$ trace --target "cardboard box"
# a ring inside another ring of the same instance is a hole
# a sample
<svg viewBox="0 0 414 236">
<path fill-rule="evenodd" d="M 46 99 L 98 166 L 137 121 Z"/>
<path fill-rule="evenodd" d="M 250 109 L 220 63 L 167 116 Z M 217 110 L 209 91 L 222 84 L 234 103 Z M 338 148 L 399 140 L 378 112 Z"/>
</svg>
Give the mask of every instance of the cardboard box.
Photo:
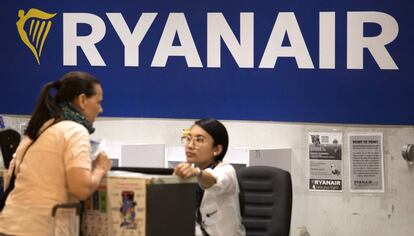
<svg viewBox="0 0 414 236">
<path fill-rule="evenodd" d="M 195 234 L 195 193 L 196 179 L 194 178 L 185 181 L 175 176 L 167 175 L 153 175 L 136 173 L 121 171 L 111 171 L 106 178 L 105 183 L 102 183 L 98 190 L 91 198 L 86 201 L 84 224 L 83 228 L 85 235 L 132 236 L 157 236 L 186 235 L 190 236 Z M 106 224 L 101 223 L 106 220 Z"/>
<path fill-rule="evenodd" d="M 111 173 L 107 178 L 108 190 L 107 188 L 108 212 L 108 222 L 110 235 L 116 236 L 137 235 L 145 235 L 146 214 L 145 216 L 146 208 L 146 190 L 147 178 L 140 178 L 139 175 L 125 172 L 117 172 L 115 173 Z"/>
</svg>

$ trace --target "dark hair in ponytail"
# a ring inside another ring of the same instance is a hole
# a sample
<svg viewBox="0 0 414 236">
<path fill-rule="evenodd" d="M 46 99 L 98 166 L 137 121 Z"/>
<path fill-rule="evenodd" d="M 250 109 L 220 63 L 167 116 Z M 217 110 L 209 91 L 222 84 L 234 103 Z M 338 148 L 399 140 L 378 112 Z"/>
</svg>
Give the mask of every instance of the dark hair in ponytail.
<svg viewBox="0 0 414 236">
<path fill-rule="evenodd" d="M 221 161 L 222 161 L 227 151 L 228 147 L 229 140 L 228 133 L 225 127 L 222 123 L 217 120 L 213 118 L 208 118 L 204 119 L 200 119 L 194 123 L 203 129 L 212 137 L 214 141 L 213 145 L 216 146 L 220 145 L 222 146 L 222 150 L 220 154 L 215 157 L 216 164 L 217 163 Z"/>
<path fill-rule="evenodd" d="M 54 119 L 56 122 L 62 119 L 60 112 L 60 104 L 65 103 L 72 103 L 79 95 L 84 94 L 88 97 L 95 95 L 94 85 L 100 82 L 93 76 L 87 73 L 75 71 L 77 72 L 70 72 L 64 75 L 62 79 L 45 84 L 40 94 L 34 111 L 24 134 L 29 136 L 32 140 L 36 139 L 40 129 L 47 120 Z M 52 88 L 56 90 L 54 97 L 51 92 Z"/>
</svg>

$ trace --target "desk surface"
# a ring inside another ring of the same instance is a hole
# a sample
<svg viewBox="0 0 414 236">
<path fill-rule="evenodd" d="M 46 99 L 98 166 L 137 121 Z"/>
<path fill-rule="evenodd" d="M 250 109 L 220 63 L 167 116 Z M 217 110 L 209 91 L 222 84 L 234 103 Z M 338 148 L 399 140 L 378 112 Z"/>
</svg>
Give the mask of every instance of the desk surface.
<svg viewBox="0 0 414 236">
<path fill-rule="evenodd" d="M 146 174 L 165 175 L 172 175 L 174 169 L 170 168 L 157 168 L 139 167 L 112 167 L 111 170 L 117 170 L 124 171 L 137 172 Z"/>
</svg>

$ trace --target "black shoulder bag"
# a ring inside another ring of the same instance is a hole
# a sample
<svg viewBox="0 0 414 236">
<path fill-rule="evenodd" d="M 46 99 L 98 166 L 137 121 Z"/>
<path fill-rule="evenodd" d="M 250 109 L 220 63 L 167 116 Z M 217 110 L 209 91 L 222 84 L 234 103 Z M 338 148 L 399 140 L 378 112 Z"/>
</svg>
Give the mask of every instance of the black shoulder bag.
<svg viewBox="0 0 414 236">
<path fill-rule="evenodd" d="M 11 193 L 15 186 L 15 178 L 16 180 L 15 170 L 13 170 L 8 187 L 7 188 L 4 192 L 2 196 L 0 196 L 0 212 L 2 211 L 5 205 L 8 195 Z M 28 150 L 33 144 L 40 136 L 42 134 L 50 127 L 57 123 L 52 123 L 52 124 L 42 131 L 28 146 L 25 151 L 23 155 L 22 160 L 20 164 L 21 165 Z"/>
<path fill-rule="evenodd" d="M 0 199 L 0 212 L 2 211 L 5 205 L 7 198 L 10 193 L 14 188 L 15 178 L 16 178 L 15 175 L 14 171 L 13 171 L 9 184 L 7 188 L 1 196 Z"/>
</svg>

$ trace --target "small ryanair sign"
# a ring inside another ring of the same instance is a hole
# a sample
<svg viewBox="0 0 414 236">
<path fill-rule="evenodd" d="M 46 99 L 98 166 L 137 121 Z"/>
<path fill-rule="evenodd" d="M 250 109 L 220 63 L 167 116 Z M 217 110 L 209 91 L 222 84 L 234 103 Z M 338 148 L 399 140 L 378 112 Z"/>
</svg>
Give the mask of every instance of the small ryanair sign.
<svg viewBox="0 0 414 236">
<path fill-rule="evenodd" d="M 19 19 L 16 23 L 18 32 L 20 37 L 23 42 L 31 51 L 36 59 L 38 64 L 40 65 L 40 59 L 45 41 L 52 26 L 52 22 L 51 19 L 57 14 L 50 14 L 34 8 L 32 8 L 25 14 L 24 10 L 20 9 L 18 12 Z M 28 25 L 28 31 L 24 30 L 27 23 Z"/>
</svg>

